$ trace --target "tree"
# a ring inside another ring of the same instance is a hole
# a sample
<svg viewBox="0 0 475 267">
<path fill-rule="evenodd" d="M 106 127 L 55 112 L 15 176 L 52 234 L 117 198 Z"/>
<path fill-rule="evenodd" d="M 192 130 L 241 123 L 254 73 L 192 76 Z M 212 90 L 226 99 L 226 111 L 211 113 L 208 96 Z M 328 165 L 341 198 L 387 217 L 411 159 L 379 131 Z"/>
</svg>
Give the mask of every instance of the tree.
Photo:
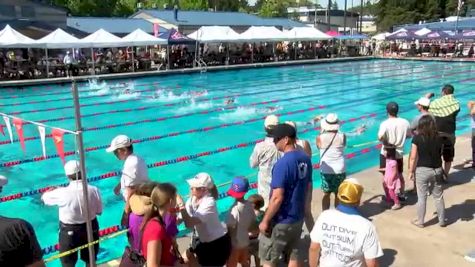
<svg viewBox="0 0 475 267">
<path fill-rule="evenodd" d="M 206 0 L 179 0 L 179 6 L 178 4 L 179 9 L 186 10 L 207 10 L 208 8 L 208 1 Z"/>
<path fill-rule="evenodd" d="M 258 12 L 260 16 L 267 17 L 286 17 L 287 15 L 287 9 L 289 6 L 289 2 L 288 2 L 284 0 L 266 0 L 265 2 L 264 0 Z"/>
<path fill-rule="evenodd" d="M 338 10 L 339 8 L 336 0 L 334 0 L 331 5 L 331 9 L 334 10 Z"/>
</svg>

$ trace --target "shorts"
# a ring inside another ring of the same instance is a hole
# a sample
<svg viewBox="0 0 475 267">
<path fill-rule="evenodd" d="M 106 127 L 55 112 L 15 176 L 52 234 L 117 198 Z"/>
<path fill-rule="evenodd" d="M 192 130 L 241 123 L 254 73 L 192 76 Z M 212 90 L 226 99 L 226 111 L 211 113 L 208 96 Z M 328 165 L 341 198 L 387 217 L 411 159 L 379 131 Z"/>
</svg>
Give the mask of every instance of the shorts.
<svg viewBox="0 0 475 267">
<path fill-rule="evenodd" d="M 380 154 L 380 172 L 384 174 L 385 173 L 384 169 L 386 168 L 386 157 L 384 155 Z M 403 172 L 403 158 L 398 158 L 400 159 L 396 159 L 397 163 L 397 168 L 398 172 L 402 174 Z"/>
<path fill-rule="evenodd" d="M 84 245 L 88 243 L 86 223 L 80 224 L 68 224 L 60 223 L 59 242 L 59 249 L 60 253 L 65 252 L 78 247 Z M 78 259 L 78 252 L 76 252 L 60 258 L 61 263 L 63 267 L 74 267 Z M 93 239 L 98 241 L 99 237 L 99 227 L 97 219 L 91 221 L 93 232 Z M 85 262 L 89 264 L 89 252 L 88 248 L 80 249 L 80 259 Z M 95 244 L 94 247 L 95 256 L 96 260 L 99 250 L 99 244 Z"/>
<path fill-rule="evenodd" d="M 303 221 L 302 221 L 291 224 L 277 224 L 273 227 L 272 232 L 270 237 L 260 234 L 259 241 L 259 256 L 262 261 L 274 265 L 278 264 L 282 256 L 290 255 L 290 259 L 300 259 L 299 250 L 299 243 L 303 225 Z"/>
<path fill-rule="evenodd" d="M 231 238 L 227 232 L 225 235 L 213 241 L 209 242 L 199 242 L 193 252 L 196 254 L 198 262 L 201 266 L 221 266 L 225 265 L 231 254 L 232 245 L 231 244 Z"/>
<path fill-rule="evenodd" d="M 249 249 L 249 253 L 250 255 L 254 255 L 258 256 L 259 254 L 259 239 L 257 238 L 253 238 L 255 239 L 250 239 Z"/>
<path fill-rule="evenodd" d="M 329 174 L 321 173 L 321 177 L 322 179 L 321 184 L 321 188 L 324 193 L 333 193 L 337 194 L 338 190 L 338 188 L 342 182 L 346 179 L 346 173 L 338 174 Z"/>
<path fill-rule="evenodd" d="M 444 162 L 452 162 L 454 158 L 455 153 L 455 149 L 454 147 L 456 140 L 456 138 L 454 134 L 439 133 L 439 135 L 442 141 L 442 155 Z"/>
</svg>

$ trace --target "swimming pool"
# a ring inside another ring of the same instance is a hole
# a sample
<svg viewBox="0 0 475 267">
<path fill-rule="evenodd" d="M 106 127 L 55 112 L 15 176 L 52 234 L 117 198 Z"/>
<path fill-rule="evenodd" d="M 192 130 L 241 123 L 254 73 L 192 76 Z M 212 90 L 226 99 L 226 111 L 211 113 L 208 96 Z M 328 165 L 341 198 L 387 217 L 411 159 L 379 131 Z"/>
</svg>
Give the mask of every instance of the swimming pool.
<svg viewBox="0 0 475 267">
<path fill-rule="evenodd" d="M 364 134 L 348 138 L 349 147 L 346 151 L 348 171 L 352 173 L 376 165 L 378 161 L 375 139 L 379 122 L 385 118 L 385 104 L 391 100 L 399 102 L 402 118 L 411 119 L 418 113 L 413 104 L 422 94 L 432 91 L 439 94 L 441 85 L 452 82 L 463 108 L 459 116 L 458 133 L 469 131 L 469 124 L 465 104 L 473 94 L 475 83 L 472 78 L 475 67 L 474 63 L 459 63 L 377 60 L 368 60 L 317 65 L 310 65 L 176 75 L 80 84 L 85 146 L 88 177 L 95 178 L 93 184 L 100 188 L 105 209 L 99 220 L 101 229 L 119 224 L 123 205 L 121 197 L 113 195 L 113 188 L 120 178 L 108 174 L 121 170 L 122 163 L 104 149 L 116 134 L 126 134 L 137 141 L 134 150 L 150 164 L 149 174 L 155 181 L 175 183 L 182 194 L 187 194 L 186 179 L 201 171 L 209 172 L 218 184 L 225 183 L 235 176 L 248 176 L 255 182 L 255 171 L 249 168 L 249 157 L 255 142 L 263 137 L 263 119 L 272 108 L 276 114 L 283 114 L 280 119 L 298 121 L 299 138 L 310 140 L 313 150 L 318 153 L 313 142 L 318 130 L 306 123 L 315 115 L 336 112 L 344 122 L 342 131 L 351 131 L 365 123 L 369 128 Z M 19 142 L 9 143 L 8 137 L 0 137 L 0 173 L 10 178 L 2 197 L 66 182 L 60 160 L 50 137 L 46 142 L 48 159 L 30 162 L 34 158 L 43 154 L 38 132 L 34 125 L 24 125 L 26 153 L 22 153 Z M 44 120 L 48 125 L 74 129 L 72 101 L 68 86 L 53 85 L 28 87 L 20 91 L 2 90 L 0 94 L 0 111 L 30 120 Z M 0 203 L 1 215 L 25 218 L 35 226 L 42 248 L 57 243 L 58 220 L 57 209 L 43 205 L 38 194 Z M 126 239 L 122 236 L 103 242 L 99 262 L 119 257 L 123 250 Z M 74 151 L 75 142 L 72 135 L 65 135 L 65 151 Z M 219 202 L 220 210 L 224 211 L 231 201 L 227 199 Z M 224 102 L 231 97 L 235 99 L 235 105 L 224 106 Z M 319 174 L 314 172 L 315 187 L 319 185 Z M 115 86 L 120 87 L 126 82 L 128 89 L 109 89 Z M 318 164 L 318 156 L 313 156 L 313 162 Z M 55 261 L 49 266 L 59 266 L 59 261 Z M 220 187 L 221 192 L 227 191 L 227 187 Z"/>
</svg>

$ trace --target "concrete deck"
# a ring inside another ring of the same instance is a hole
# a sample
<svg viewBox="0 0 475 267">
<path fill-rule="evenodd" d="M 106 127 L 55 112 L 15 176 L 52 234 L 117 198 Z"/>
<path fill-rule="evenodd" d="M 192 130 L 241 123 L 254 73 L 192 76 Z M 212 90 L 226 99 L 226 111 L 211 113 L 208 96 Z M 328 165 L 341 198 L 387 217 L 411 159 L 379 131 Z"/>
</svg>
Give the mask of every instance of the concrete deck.
<svg viewBox="0 0 475 267">
<path fill-rule="evenodd" d="M 475 266 L 475 263 L 469 263 L 462 257 L 470 250 L 475 249 L 475 171 L 471 169 L 463 169 L 463 164 L 471 155 L 470 136 L 463 136 L 457 138 L 456 149 L 456 155 L 453 168 L 449 178 L 450 182 L 444 192 L 447 219 L 449 224 L 445 229 L 438 226 L 433 199 L 429 197 L 427 206 L 426 227 L 422 229 L 413 226 L 409 221 L 415 217 L 417 199 L 415 195 L 410 195 L 409 199 L 403 209 L 396 211 L 383 209 L 379 203 L 383 192 L 381 181 L 381 176 L 375 167 L 350 176 L 360 179 L 365 188 L 361 210 L 376 226 L 384 254 L 380 261 L 380 266 L 435 267 L 448 267 L 452 266 L 463 267 Z M 317 189 L 313 193 L 313 213 L 316 218 L 321 211 L 321 191 Z M 189 243 L 189 237 L 178 239 L 181 249 L 187 248 Z M 118 266 L 119 261 L 115 260 L 107 264 L 101 265 L 101 267 L 111 266 Z M 412 183 L 408 182 L 407 189 L 412 189 Z"/>
</svg>

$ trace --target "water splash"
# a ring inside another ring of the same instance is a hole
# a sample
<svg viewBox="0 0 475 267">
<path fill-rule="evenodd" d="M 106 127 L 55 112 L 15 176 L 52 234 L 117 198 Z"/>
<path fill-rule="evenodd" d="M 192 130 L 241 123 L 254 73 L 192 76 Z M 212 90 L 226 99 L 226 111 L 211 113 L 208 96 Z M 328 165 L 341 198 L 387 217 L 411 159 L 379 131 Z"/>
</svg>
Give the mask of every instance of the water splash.
<svg viewBox="0 0 475 267">
<path fill-rule="evenodd" d="M 235 121 L 248 119 L 255 116 L 257 110 L 256 108 L 248 107 L 238 107 L 237 109 L 231 112 L 226 113 L 222 114 L 217 117 L 220 120 L 224 122 Z"/>
</svg>

